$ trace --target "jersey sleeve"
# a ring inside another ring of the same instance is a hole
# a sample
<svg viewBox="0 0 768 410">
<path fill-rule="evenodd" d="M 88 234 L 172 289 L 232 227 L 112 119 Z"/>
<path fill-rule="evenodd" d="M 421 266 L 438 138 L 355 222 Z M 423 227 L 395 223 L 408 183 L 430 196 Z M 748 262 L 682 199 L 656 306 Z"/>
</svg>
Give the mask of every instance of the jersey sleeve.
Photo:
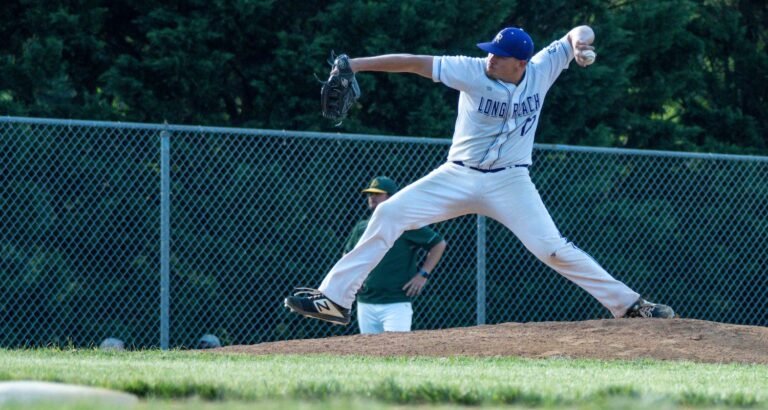
<svg viewBox="0 0 768 410">
<path fill-rule="evenodd" d="M 423 227 L 415 230 L 405 231 L 401 237 L 416 246 L 428 250 L 442 241 L 443 237 L 439 233 L 428 227 Z"/>
<path fill-rule="evenodd" d="M 456 90 L 468 92 L 479 83 L 478 79 L 485 77 L 484 65 L 485 67 L 484 59 L 461 56 L 435 56 L 433 62 L 432 78 L 434 82 L 441 82 L 447 86 Z"/>
<path fill-rule="evenodd" d="M 548 82 L 547 86 L 551 86 L 559 76 L 563 70 L 567 69 L 571 61 L 574 57 L 573 50 L 566 37 L 553 42 L 548 46 L 540 51 L 531 59 L 531 63 L 535 65 L 538 71 L 544 80 Z"/>
</svg>

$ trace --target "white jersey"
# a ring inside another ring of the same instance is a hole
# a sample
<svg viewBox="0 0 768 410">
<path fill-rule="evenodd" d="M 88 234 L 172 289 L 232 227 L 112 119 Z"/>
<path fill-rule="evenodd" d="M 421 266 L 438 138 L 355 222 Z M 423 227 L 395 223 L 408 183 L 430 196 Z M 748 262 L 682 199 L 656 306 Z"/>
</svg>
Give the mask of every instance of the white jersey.
<svg viewBox="0 0 768 410">
<path fill-rule="evenodd" d="M 574 56 L 572 46 L 564 39 L 560 39 L 541 50 L 528 62 L 522 82 L 516 85 L 487 77 L 485 70 L 487 58 L 475 58 L 463 56 L 434 56 L 432 77 L 435 82 L 439 82 L 460 91 L 457 117 L 452 143 L 448 157 L 448 161 L 462 161 L 465 165 L 485 169 L 503 168 L 518 165 L 530 165 L 534 138 L 546 93 L 563 70 L 567 68 Z"/>
</svg>

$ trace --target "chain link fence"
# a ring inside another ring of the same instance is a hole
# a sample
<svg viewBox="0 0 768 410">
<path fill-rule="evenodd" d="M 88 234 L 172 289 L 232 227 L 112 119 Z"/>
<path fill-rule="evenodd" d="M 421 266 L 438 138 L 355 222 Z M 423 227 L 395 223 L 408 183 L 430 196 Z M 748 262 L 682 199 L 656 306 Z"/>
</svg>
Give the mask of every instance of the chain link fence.
<svg viewBox="0 0 768 410">
<path fill-rule="evenodd" d="M 107 337 L 118 337 L 133 347 L 194 347 L 202 334 L 213 333 L 228 345 L 357 333 L 356 322 L 344 328 L 300 317 L 283 308 L 282 299 L 298 286 L 316 287 L 342 253 L 343 242 L 356 221 L 368 215 L 362 188 L 375 175 L 388 175 L 405 187 L 445 161 L 450 141 L 434 139 L 2 117 L 0 129 L 0 347 L 94 346 Z M 768 325 L 768 206 L 768 158 L 536 145 L 531 175 L 561 232 L 601 263 L 608 271 L 650 300 L 671 304 L 682 317 L 751 325 Z M 497 222 L 476 216 L 466 216 L 432 226 L 444 236 L 449 246 L 425 292 L 414 301 L 414 329 L 433 329 L 507 322 L 584 320 L 610 317 L 598 302 L 527 253 L 517 239 Z"/>
</svg>

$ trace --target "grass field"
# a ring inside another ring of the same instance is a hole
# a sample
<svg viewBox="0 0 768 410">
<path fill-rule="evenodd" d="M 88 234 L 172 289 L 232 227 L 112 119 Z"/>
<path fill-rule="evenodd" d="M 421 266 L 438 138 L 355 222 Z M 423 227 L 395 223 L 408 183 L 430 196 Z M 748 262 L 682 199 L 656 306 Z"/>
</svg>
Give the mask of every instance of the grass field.
<svg viewBox="0 0 768 410">
<path fill-rule="evenodd" d="M 25 380 L 52 381 L 109 388 L 134 393 L 142 399 L 137 409 L 185 408 L 200 409 L 329 409 L 340 410 L 362 408 L 369 410 L 397 408 L 450 409 L 471 406 L 515 408 L 715 408 L 742 407 L 768 409 L 768 365 L 700 364 L 685 362 L 572 360 L 568 359 L 468 358 L 391 358 L 312 356 L 255 356 L 182 351 L 105 352 L 94 350 L 44 350 L 0 350 L 0 381 Z M 62 408 L 61 403 L 37 408 Z M 20 405 L 12 408 L 30 408 Z"/>
</svg>

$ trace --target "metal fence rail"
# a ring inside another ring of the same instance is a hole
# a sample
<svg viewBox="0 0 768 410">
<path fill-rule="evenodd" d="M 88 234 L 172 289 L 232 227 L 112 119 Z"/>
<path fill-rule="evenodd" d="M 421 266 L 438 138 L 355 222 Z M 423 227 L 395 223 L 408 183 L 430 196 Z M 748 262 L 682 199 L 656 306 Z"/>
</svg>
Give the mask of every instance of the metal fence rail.
<svg viewBox="0 0 768 410">
<path fill-rule="evenodd" d="M 373 176 L 387 174 L 404 186 L 445 162 L 449 140 L 437 139 L 1 117 L 0 124 L 0 346 L 95 345 L 108 336 L 117 337 L 136 347 L 190 347 L 205 333 L 215 333 L 225 344 L 246 344 L 285 339 L 357 333 L 357 326 L 340 327 L 298 317 L 282 309 L 282 299 L 296 286 L 317 286 L 341 254 L 342 244 L 355 222 L 367 213 L 361 190 Z M 648 298 L 671 304 L 684 317 L 753 325 L 768 325 L 768 280 L 765 270 L 768 247 L 768 158 L 561 146 L 535 145 L 532 177 L 562 233 L 597 259 L 612 274 Z M 468 216 L 435 225 L 450 245 L 425 293 L 414 301 L 414 329 L 430 329 L 512 321 L 583 320 L 610 316 L 594 299 L 528 254 L 515 237 L 495 221 Z"/>
</svg>

